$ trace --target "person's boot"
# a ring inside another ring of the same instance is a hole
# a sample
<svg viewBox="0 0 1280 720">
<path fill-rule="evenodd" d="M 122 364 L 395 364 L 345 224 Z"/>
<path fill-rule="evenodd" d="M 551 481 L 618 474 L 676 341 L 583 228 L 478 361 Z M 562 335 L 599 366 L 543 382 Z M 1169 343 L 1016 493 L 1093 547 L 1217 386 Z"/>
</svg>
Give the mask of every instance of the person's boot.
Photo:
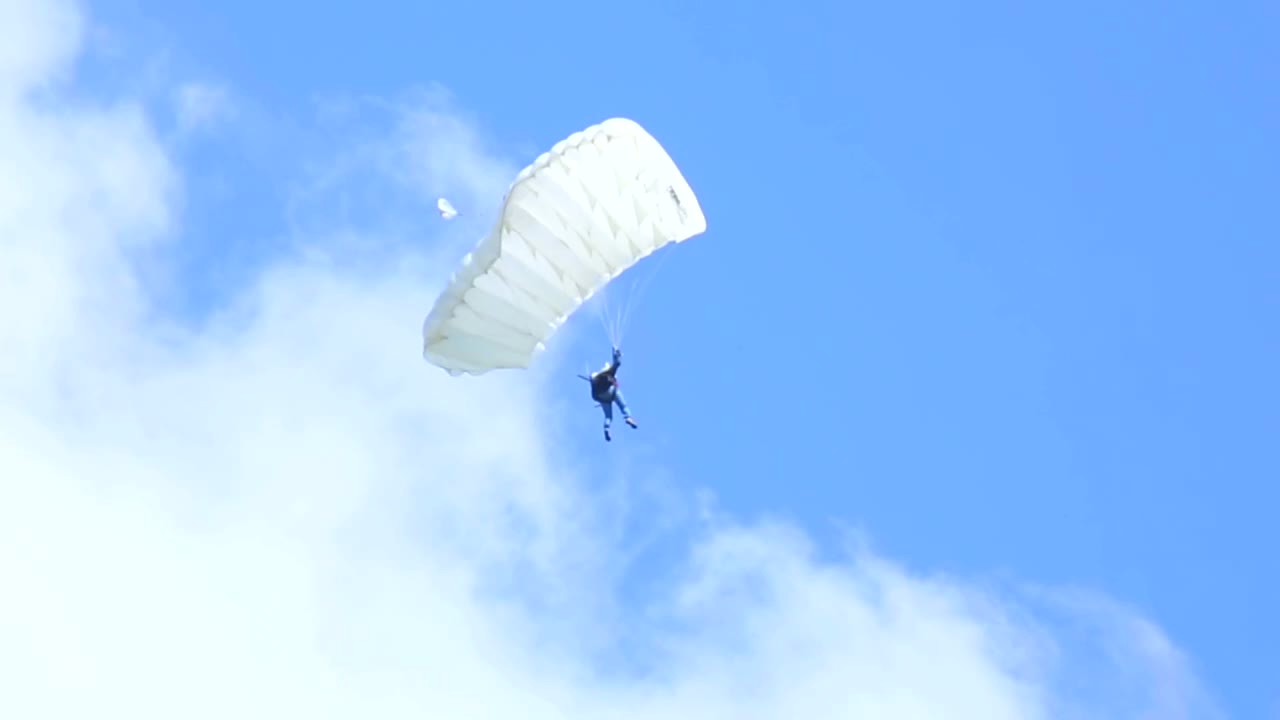
<svg viewBox="0 0 1280 720">
<path fill-rule="evenodd" d="M 611 435 L 610 430 L 607 426 L 605 429 L 604 427 L 604 435 L 606 442 L 611 441 Z"/>
<path fill-rule="evenodd" d="M 633 429 L 639 427 L 633 417 L 627 417 L 625 420 L 627 424 L 633 428 Z"/>
</svg>

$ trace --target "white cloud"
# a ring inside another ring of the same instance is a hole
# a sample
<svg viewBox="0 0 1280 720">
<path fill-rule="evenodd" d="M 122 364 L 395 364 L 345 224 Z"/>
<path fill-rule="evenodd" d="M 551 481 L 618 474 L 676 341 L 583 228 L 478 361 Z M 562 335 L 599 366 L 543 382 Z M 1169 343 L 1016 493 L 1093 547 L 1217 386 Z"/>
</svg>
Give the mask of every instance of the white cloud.
<svg viewBox="0 0 1280 720">
<path fill-rule="evenodd" d="M 133 257 L 171 234 L 179 173 L 138 106 L 34 105 L 11 92 L 0 122 L 0 323 L 0 578 L 0 717 L 130 717 L 790 718 L 794 717 L 1059 718 L 1077 704 L 1081 717 L 1201 717 L 1195 679 L 1159 629 L 1125 610 L 1094 603 L 1072 615 L 1104 620 L 1092 637 L 1108 651 L 1080 653 L 1021 596 L 974 583 L 918 577 L 863 549 L 839 563 L 815 559 L 802 532 L 780 525 L 742 525 L 714 516 L 700 524 L 688 564 L 645 612 L 615 599 L 623 539 L 612 531 L 625 509 L 588 493 L 591 469 L 556 455 L 555 421 L 538 372 L 456 380 L 421 363 L 416 332 L 444 269 L 414 240 L 368 260 L 322 237 L 323 251 L 279 263 L 205 327 L 186 327 L 152 307 L 133 270 Z M 474 131 L 434 101 L 408 112 L 387 146 L 370 145 L 365 173 L 403 168 L 394 181 L 419 183 L 426 216 L 437 194 L 483 202 L 507 181 L 512 162 L 490 156 Z M 7 89 L 52 86 L 68 67 L 79 23 L 64 3 L 4 4 L 2 25 L 28 29 L 0 62 Z M 1127 667 L 1100 693 L 1081 699 L 1067 679 Z M 340 176 L 309 191 L 331 197 L 344 187 Z M 635 664 L 613 662 L 624 639 Z"/>
<path fill-rule="evenodd" d="M 234 112 L 234 105 L 229 91 L 223 86 L 214 84 L 191 81 L 181 85 L 173 91 L 173 101 L 178 128 L 186 134 L 215 127 L 218 123 L 228 120 Z"/>
<path fill-rule="evenodd" d="M 319 155 L 306 158 L 306 175 L 291 188 L 288 212 L 295 234 L 306 237 L 351 233 L 417 238 L 416 248 L 436 253 L 437 264 L 454 261 L 490 228 L 488 222 L 520 165 L 487 151 L 484 137 L 466 121 L 447 90 L 434 86 L 395 98 L 326 98 L 319 106 L 326 132 L 342 137 L 342 142 L 321 141 Z M 445 229 L 433 205 L 447 194 L 461 215 Z M 368 237 L 360 237 L 354 242 L 368 249 Z M 434 242 L 430 249 L 421 239 L 429 236 Z"/>
<path fill-rule="evenodd" d="M 60 78 L 69 68 L 68 62 L 77 49 L 83 30 L 81 18 L 74 8 L 63 2 L 46 2 L 42 0 L 2 0 L 0 4 L 0 28 L 6 28 L 4 43 L 0 43 L 0 101 L 8 101 L 12 97 L 38 88 L 46 82 Z"/>
</svg>

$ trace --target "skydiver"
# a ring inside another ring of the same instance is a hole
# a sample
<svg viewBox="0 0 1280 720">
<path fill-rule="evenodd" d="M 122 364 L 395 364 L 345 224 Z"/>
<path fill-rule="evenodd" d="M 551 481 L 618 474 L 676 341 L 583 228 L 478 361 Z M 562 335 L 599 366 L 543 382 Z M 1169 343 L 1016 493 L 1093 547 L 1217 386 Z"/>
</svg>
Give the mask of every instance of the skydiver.
<svg viewBox="0 0 1280 720">
<path fill-rule="evenodd" d="M 588 379 L 591 385 L 591 398 L 601 406 L 604 414 L 604 434 L 606 441 L 611 441 L 610 427 L 613 416 L 612 406 L 615 402 L 622 413 L 626 423 L 633 428 L 637 428 L 637 423 L 630 414 L 623 398 L 616 375 L 621 360 L 621 351 L 615 347 L 612 353 L 612 360 L 599 371 L 592 374 Z"/>
</svg>

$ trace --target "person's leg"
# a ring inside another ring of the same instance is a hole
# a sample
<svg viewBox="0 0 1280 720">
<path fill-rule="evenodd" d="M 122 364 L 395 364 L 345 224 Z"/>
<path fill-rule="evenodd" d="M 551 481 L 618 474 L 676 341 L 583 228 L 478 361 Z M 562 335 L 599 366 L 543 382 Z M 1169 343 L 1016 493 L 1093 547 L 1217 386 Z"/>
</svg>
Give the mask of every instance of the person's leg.
<svg viewBox="0 0 1280 720">
<path fill-rule="evenodd" d="M 625 401 L 620 390 L 615 391 L 614 399 L 623 415 L 625 420 L 629 426 L 635 428 L 638 426 L 632 417 L 625 403 Z"/>
<path fill-rule="evenodd" d="M 612 413 L 612 402 L 600 403 L 604 414 L 604 423 L 603 428 L 606 441 L 611 439 L 610 430 L 610 426 L 613 414 Z"/>
</svg>

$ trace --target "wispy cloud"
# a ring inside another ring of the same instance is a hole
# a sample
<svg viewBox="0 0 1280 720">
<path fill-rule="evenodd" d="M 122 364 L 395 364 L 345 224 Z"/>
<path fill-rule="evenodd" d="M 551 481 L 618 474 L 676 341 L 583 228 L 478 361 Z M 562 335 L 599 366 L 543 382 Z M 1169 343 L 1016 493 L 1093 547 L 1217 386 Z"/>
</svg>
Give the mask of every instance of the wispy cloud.
<svg viewBox="0 0 1280 720">
<path fill-rule="evenodd" d="M 230 119 L 235 109 L 231 95 L 225 86 L 202 82 L 191 81 L 182 84 L 173 91 L 174 115 L 180 132 L 191 133 L 215 128 L 219 123 Z"/>
<path fill-rule="evenodd" d="M 76 52 L 84 29 L 81 15 L 66 2 L 44 2 L 40 0 L 6 0 L 0 4 L 0 26 L 7 29 L 5 42 L 0 44 L 0 101 L 36 89 L 46 83 L 60 79 L 70 70 L 70 61 Z"/>
<path fill-rule="evenodd" d="M 254 283 L 198 328 L 157 312 L 132 263 L 136 251 L 182 235 L 172 208 L 182 174 L 138 105 L 72 103 L 53 111 L 17 98 L 0 106 L 0 313 L 0 568 L 0 715 L 7 717 L 160 717 L 777 718 L 783 717 L 1004 718 L 1115 717 L 1201 717 L 1193 677 L 1170 642 L 1150 622 L 1113 605 L 1066 606 L 1071 617 L 1104 618 L 1079 632 L 1040 612 L 1041 602 L 977 582 L 916 576 L 862 547 L 835 561 L 818 559 L 801 529 L 779 524 L 747 524 L 712 513 L 696 521 L 685 561 L 645 606 L 619 595 L 621 542 L 611 527 L 626 510 L 585 491 L 594 471 L 558 454 L 549 398 L 537 372 L 455 380 L 421 363 L 417 330 L 445 270 L 421 236 L 400 239 L 372 259 L 321 231 L 304 239 L 324 252 L 298 253 L 262 269 Z M 311 170 L 360 167 L 355 177 L 416 188 L 428 219 L 437 193 L 479 204 L 495 201 L 513 170 L 448 104 L 433 96 L 388 108 L 397 133 Z M 4 26 L 29 28 L 2 62 L 5 88 L 51 87 L 73 60 L 75 8 L 48 0 L 4 7 Z M 342 169 L 304 186 L 314 201 L 294 208 L 301 216 L 352 189 Z M 1080 662 L 1115 671 L 1105 692 L 1077 696 L 1070 681 Z M 1115 652 L 1076 652 L 1080 632 Z M 355 216 L 344 232 L 361 232 Z"/>
</svg>

